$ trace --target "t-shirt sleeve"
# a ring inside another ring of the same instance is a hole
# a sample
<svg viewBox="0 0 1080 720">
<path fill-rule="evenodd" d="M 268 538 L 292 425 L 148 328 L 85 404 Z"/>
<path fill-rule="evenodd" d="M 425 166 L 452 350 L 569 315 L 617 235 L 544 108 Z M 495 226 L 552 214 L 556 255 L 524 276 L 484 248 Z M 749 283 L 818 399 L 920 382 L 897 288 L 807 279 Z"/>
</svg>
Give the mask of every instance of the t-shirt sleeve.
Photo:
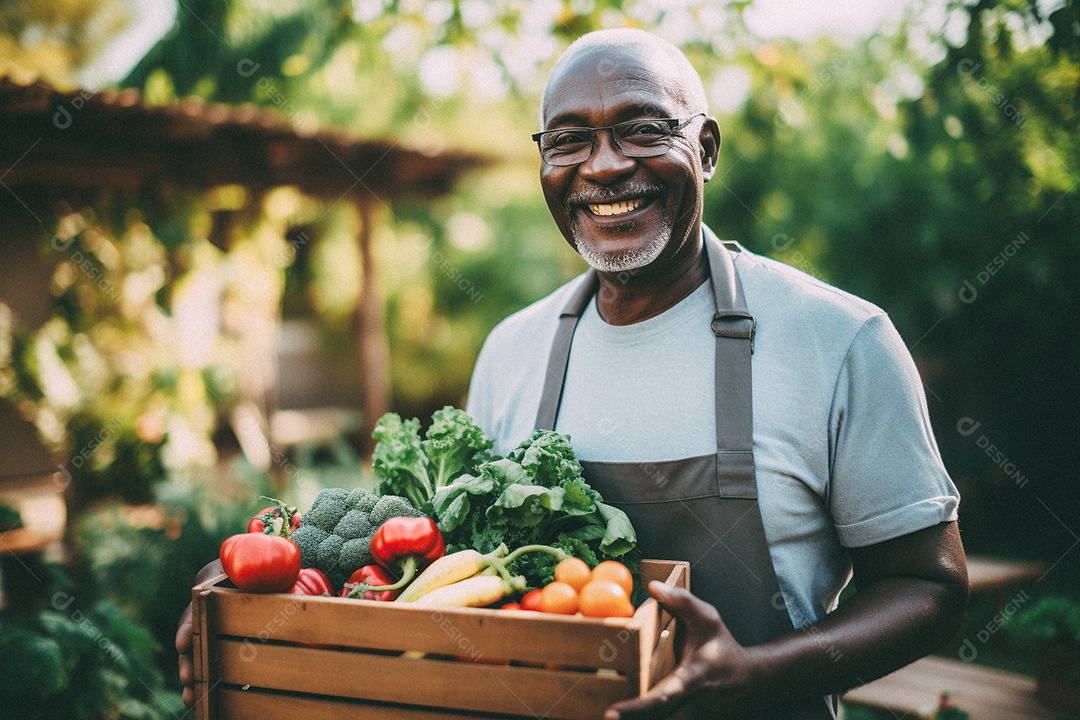
<svg viewBox="0 0 1080 720">
<path fill-rule="evenodd" d="M 885 314 L 868 318 L 851 344 L 837 380 L 830 417 L 830 473 L 828 498 L 838 538 L 845 547 L 863 547 L 956 519 L 959 495 L 944 467 L 930 425 L 922 384 L 913 360 L 898 333 Z"/>
</svg>

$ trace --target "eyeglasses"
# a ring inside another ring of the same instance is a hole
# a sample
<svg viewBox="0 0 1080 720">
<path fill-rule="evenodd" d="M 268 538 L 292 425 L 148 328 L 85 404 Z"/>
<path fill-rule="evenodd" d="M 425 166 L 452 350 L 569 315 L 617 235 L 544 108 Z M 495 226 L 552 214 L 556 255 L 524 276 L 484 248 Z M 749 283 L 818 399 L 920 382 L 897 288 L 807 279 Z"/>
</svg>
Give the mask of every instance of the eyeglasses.
<svg viewBox="0 0 1080 720">
<path fill-rule="evenodd" d="M 671 147 L 671 141 L 674 133 L 696 118 L 707 114 L 701 112 L 686 118 L 648 118 L 623 121 L 612 126 L 595 128 L 581 127 L 561 128 L 534 133 L 531 137 L 533 141 L 538 143 L 541 155 L 545 163 L 555 166 L 569 166 L 579 164 L 587 160 L 595 149 L 597 131 L 611 130 L 613 142 L 623 155 L 634 158 L 655 157 L 665 154 Z"/>
</svg>

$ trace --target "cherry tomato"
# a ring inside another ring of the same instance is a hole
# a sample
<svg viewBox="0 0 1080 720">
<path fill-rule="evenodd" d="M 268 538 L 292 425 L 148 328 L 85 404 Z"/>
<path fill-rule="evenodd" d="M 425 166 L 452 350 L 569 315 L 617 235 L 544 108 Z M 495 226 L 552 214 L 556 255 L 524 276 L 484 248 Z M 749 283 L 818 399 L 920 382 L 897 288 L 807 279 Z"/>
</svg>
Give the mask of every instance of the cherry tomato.
<svg viewBox="0 0 1080 720">
<path fill-rule="evenodd" d="M 287 537 L 301 525 L 301 513 L 297 512 L 296 508 L 282 505 L 265 507 L 249 521 L 247 532 L 252 533 L 262 533 Z M 276 533 L 274 523 L 279 517 L 282 522 Z"/>
<path fill-rule="evenodd" d="M 541 611 L 540 602 L 542 591 L 542 589 L 538 588 L 526 593 L 521 600 L 521 609 L 528 611 Z"/>
<path fill-rule="evenodd" d="M 558 563 L 555 568 L 554 573 L 554 580 L 568 584 L 578 591 L 590 580 L 591 574 L 589 566 L 581 559 L 575 557 L 571 557 Z"/>
<path fill-rule="evenodd" d="M 633 579 L 632 575 L 625 565 L 617 561 L 611 560 L 600 562 L 592 571 L 590 581 L 603 580 L 610 580 L 619 584 L 623 588 L 628 598 L 631 594 L 633 589 Z"/>
<path fill-rule="evenodd" d="M 634 609 L 622 586 L 616 582 L 609 580 L 596 580 L 588 583 L 583 587 L 579 595 L 580 612 L 584 615 L 590 617 L 631 617 L 634 613 Z"/>
<path fill-rule="evenodd" d="M 523 610 L 521 603 L 507 603 L 502 605 L 500 609 L 503 610 Z"/>
<path fill-rule="evenodd" d="M 540 607 L 542 612 L 568 615 L 574 615 L 578 609 L 578 594 L 572 586 L 563 582 L 555 581 L 547 585 L 541 590 Z"/>
<path fill-rule="evenodd" d="M 220 558 L 224 569 L 229 578 L 239 589 L 250 592 L 288 592 L 296 582 L 301 568 L 299 548 L 291 541 L 279 536 L 256 533 L 233 535 L 224 541 L 220 550 Z"/>
</svg>

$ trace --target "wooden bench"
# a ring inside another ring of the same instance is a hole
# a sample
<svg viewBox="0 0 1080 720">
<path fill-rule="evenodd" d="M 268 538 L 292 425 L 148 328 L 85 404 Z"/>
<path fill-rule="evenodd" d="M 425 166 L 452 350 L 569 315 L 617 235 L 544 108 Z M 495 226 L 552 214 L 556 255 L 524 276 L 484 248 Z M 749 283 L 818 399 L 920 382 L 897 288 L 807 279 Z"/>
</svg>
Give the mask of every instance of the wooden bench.
<svg viewBox="0 0 1080 720">
<path fill-rule="evenodd" d="M 1006 595 L 1013 589 L 1020 585 L 1037 581 L 1047 572 L 1047 567 L 1044 563 L 1004 560 L 979 556 L 968 556 L 969 595 L 986 594 L 992 597 L 994 612 L 1001 612 L 1007 601 Z"/>
<path fill-rule="evenodd" d="M 1075 717 L 1051 710 L 1037 702 L 1035 678 L 950 659 L 937 657 L 927 657 L 871 683 L 849 691 L 843 698 L 844 704 L 870 707 L 888 710 L 898 718 L 929 717 L 936 708 L 941 690 L 950 690 L 953 704 L 969 713 L 974 720 L 1065 720 Z"/>
</svg>

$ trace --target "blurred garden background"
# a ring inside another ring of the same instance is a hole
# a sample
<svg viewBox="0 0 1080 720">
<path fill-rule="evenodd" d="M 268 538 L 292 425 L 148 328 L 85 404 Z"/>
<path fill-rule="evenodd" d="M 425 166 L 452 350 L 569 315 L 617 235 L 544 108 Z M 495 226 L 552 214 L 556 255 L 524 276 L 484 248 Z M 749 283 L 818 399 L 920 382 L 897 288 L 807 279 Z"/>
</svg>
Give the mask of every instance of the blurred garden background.
<svg viewBox="0 0 1080 720">
<path fill-rule="evenodd" d="M 492 326 L 585 269 L 550 220 L 537 183 L 539 156 L 530 139 L 547 70 L 571 39 L 594 28 L 630 26 L 652 30 L 682 47 L 700 71 L 724 136 L 718 172 L 706 188 L 705 221 L 721 236 L 792 265 L 884 307 L 919 363 L 938 445 L 963 498 L 960 525 L 968 553 L 1026 563 L 1040 570 L 1003 596 L 974 598 L 967 629 L 945 652 L 961 659 L 1032 674 L 1031 635 L 995 623 L 1051 597 L 1080 599 L 1080 441 L 1080 9 L 1074 0 L 915 0 L 905 3 L 654 0 L 550 0 L 532 3 L 477 0 L 11 0 L 0 7 L 0 484 L 4 606 L 0 616 L 0 688 L 22 688 L 26 717 L 164 718 L 181 716 L 172 636 L 195 573 L 270 495 L 305 508 L 320 487 L 365 485 L 371 425 L 387 409 L 425 421 L 444 404 L 463 407 L 475 354 Z M 1046 625 L 1080 649 L 1080 604 Z"/>
</svg>

